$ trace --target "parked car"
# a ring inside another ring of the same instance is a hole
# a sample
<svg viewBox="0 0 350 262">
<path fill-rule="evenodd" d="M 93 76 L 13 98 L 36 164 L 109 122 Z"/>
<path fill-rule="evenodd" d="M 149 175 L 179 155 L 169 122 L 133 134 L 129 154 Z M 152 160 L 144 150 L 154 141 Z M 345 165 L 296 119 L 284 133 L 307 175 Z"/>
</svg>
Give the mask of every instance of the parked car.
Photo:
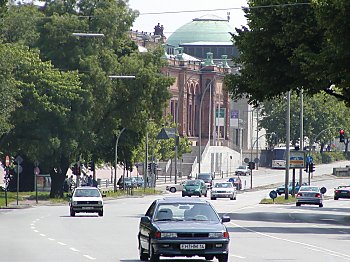
<svg viewBox="0 0 350 262">
<path fill-rule="evenodd" d="M 334 200 L 338 200 L 340 198 L 350 198 L 350 186 L 338 186 L 338 187 L 334 189 Z"/>
<path fill-rule="evenodd" d="M 229 244 L 230 238 L 226 226 L 222 223 L 230 221 L 230 217 L 225 215 L 220 217 L 211 204 L 207 201 L 202 199 L 175 198 L 156 199 L 150 206 L 144 216 L 141 217 L 139 226 L 138 241 L 139 256 L 141 261 L 159 261 L 160 256 L 170 257 L 177 256 L 189 257 L 196 256 L 204 257 L 208 261 L 217 258 L 219 262 L 227 262 L 229 254 Z"/>
<path fill-rule="evenodd" d="M 166 186 L 166 190 L 172 192 L 170 193 L 174 193 L 178 191 L 182 191 L 183 187 L 183 186 L 186 181 L 182 181 L 182 182 L 175 184 L 171 184 Z"/>
<path fill-rule="evenodd" d="M 79 187 L 75 188 L 71 197 L 69 205 L 70 205 L 70 216 L 75 216 L 76 213 L 98 213 L 99 216 L 103 216 L 103 201 L 102 197 L 106 195 L 102 195 L 99 189 L 95 187 L 83 186 L 84 187 Z"/>
<path fill-rule="evenodd" d="M 206 198 L 207 196 L 207 186 L 204 181 L 200 179 L 195 179 L 197 180 L 188 180 L 184 183 L 182 191 L 182 197 L 189 196 L 189 197 L 193 196 L 197 196 L 201 197 L 203 194 Z"/>
<path fill-rule="evenodd" d="M 276 193 L 277 191 L 278 195 L 280 195 L 285 193 L 285 186 L 284 184 L 280 186 L 276 189 Z M 288 190 L 289 194 L 292 194 L 293 188 L 293 182 L 290 182 L 288 186 Z M 299 182 L 296 182 L 295 185 L 295 191 L 293 192 L 297 193 L 299 191 L 300 187 L 300 186 Z M 302 186 L 306 186 L 309 184 L 305 183 L 302 183 Z"/>
<path fill-rule="evenodd" d="M 214 182 L 211 192 L 210 191 L 211 196 L 211 200 L 216 200 L 216 198 L 229 198 L 232 200 L 236 200 L 237 194 L 236 187 L 230 182 Z"/>
<path fill-rule="evenodd" d="M 240 178 L 241 177 L 232 177 L 228 179 L 228 182 L 230 182 L 235 186 L 237 190 L 241 190 L 242 188 L 242 182 Z"/>
<path fill-rule="evenodd" d="M 211 173 L 200 173 L 197 175 L 197 179 L 202 179 L 205 183 L 207 185 L 208 189 L 211 189 L 213 180 L 214 179 L 214 175 Z"/>
<path fill-rule="evenodd" d="M 135 177 L 121 177 L 118 182 L 119 187 L 120 189 L 124 189 L 124 184 L 125 186 L 125 188 L 136 188 L 137 186 L 137 182 Z"/>
<path fill-rule="evenodd" d="M 326 191 L 327 190 L 323 187 L 324 188 L 320 188 L 317 186 L 301 186 L 297 194 L 296 199 L 296 206 L 300 206 L 303 204 L 310 204 L 319 205 L 319 207 L 323 207 L 323 200 L 324 196 L 323 195 Z"/>
<path fill-rule="evenodd" d="M 144 180 L 142 176 L 137 176 L 136 175 L 135 180 L 137 187 L 144 187 Z"/>
<path fill-rule="evenodd" d="M 248 166 L 244 165 L 240 165 L 240 167 L 239 165 L 237 169 L 236 167 L 235 174 L 239 176 L 240 175 L 245 175 L 243 176 L 250 175 L 251 173 L 251 171 Z"/>
</svg>

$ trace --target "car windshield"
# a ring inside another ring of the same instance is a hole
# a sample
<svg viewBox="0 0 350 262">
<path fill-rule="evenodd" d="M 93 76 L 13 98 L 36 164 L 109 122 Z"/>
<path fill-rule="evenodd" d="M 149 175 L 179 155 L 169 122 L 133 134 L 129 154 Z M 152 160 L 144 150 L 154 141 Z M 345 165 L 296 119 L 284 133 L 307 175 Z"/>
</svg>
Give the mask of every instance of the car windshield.
<svg viewBox="0 0 350 262">
<path fill-rule="evenodd" d="M 214 187 L 217 188 L 232 188 L 233 187 L 232 183 L 215 183 Z"/>
<path fill-rule="evenodd" d="M 185 185 L 188 186 L 195 186 L 199 185 L 199 181 L 194 180 L 191 180 L 187 181 Z"/>
<path fill-rule="evenodd" d="M 239 166 L 238 169 L 247 169 L 247 166 Z"/>
<path fill-rule="evenodd" d="M 318 189 L 320 188 L 316 187 L 302 186 L 299 191 L 306 191 L 317 192 L 320 190 Z"/>
<path fill-rule="evenodd" d="M 208 204 L 204 203 L 174 203 L 170 204 L 160 204 L 157 208 L 155 212 L 154 221 L 205 221 L 218 222 L 220 221 L 218 216 L 214 209 Z"/>
<path fill-rule="evenodd" d="M 74 197 L 100 197 L 100 192 L 96 189 L 76 189 L 74 193 Z"/>
</svg>

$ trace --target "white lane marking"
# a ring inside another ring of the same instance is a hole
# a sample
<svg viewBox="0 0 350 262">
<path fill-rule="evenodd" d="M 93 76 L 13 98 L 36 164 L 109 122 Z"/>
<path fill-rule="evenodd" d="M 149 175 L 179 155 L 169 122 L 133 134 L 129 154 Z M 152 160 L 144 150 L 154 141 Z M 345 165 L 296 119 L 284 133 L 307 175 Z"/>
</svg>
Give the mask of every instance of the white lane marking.
<svg viewBox="0 0 350 262">
<path fill-rule="evenodd" d="M 79 250 L 72 247 L 69 249 L 75 252 L 79 252 Z"/>
<path fill-rule="evenodd" d="M 47 235 L 43 234 L 41 234 L 39 235 L 45 237 Z"/>
<path fill-rule="evenodd" d="M 270 238 L 287 242 L 295 244 L 300 245 L 305 248 L 319 252 L 322 252 L 332 256 L 341 257 L 346 260 L 349 260 L 350 262 L 350 255 L 349 255 L 324 248 L 298 241 L 292 240 L 274 236 L 267 234 L 255 231 L 251 229 L 239 225 L 232 222 L 229 222 L 233 225 L 237 227 L 239 227 L 253 233 L 255 233 L 262 236 Z"/>
<path fill-rule="evenodd" d="M 245 259 L 246 257 L 241 256 L 237 255 L 230 255 L 230 257 L 241 258 L 241 259 Z"/>
<path fill-rule="evenodd" d="M 50 238 L 48 238 L 48 240 L 53 241 L 56 239 Z"/>
<path fill-rule="evenodd" d="M 83 256 L 91 260 L 94 260 L 97 259 L 88 255 L 85 255 Z"/>
<path fill-rule="evenodd" d="M 36 230 L 32 230 L 37 233 L 40 231 Z"/>
<path fill-rule="evenodd" d="M 68 245 L 62 242 L 56 242 L 59 244 L 63 246 Z"/>
</svg>

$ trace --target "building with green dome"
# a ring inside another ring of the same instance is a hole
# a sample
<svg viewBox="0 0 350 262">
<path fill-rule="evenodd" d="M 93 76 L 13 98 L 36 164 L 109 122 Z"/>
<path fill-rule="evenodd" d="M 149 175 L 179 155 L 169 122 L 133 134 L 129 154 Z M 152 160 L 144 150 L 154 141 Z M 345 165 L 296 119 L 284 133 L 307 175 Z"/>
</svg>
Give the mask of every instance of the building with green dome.
<svg viewBox="0 0 350 262">
<path fill-rule="evenodd" d="M 183 52 L 194 57 L 201 59 L 206 58 L 208 52 L 213 53 L 213 60 L 220 59 L 222 55 L 227 55 L 229 59 L 238 55 L 237 49 L 233 44 L 231 35 L 235 30 L 232 24 L 230 24 L 228 19 L 224 19 L 213 15 L 206 15 L 199 18 L 195 18 L 191 22 L 187 23 L 175 31 L 166 41 L 167 47 L 167 52 L 170 54 L 174 54 L 174 49 L 178 47 L 183 47 Z"/>
</svg>

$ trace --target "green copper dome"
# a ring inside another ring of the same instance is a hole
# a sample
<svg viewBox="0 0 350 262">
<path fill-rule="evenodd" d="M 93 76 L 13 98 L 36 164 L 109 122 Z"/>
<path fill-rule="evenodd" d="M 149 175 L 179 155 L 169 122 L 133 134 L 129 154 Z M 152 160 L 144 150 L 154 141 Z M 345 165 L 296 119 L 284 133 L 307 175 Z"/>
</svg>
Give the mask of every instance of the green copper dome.
<svg viewBox="0 0 350 262">
<path fill-rule="evenodd" d="M 203 17 L 192 19 L 194 20 L 184 25 L 171 34 L 167 40 L 167 45 L 177 46 L 180 44 L 190 43 L 197 42 L 224 42 L 226 43 L 231 42 L 231 36 L 229 32 L 234 32 L 235 30 L 234 26 L 230 24 L 228 20 L 223 19 L 217 16 L 208 15 Z"/>
</svg>

